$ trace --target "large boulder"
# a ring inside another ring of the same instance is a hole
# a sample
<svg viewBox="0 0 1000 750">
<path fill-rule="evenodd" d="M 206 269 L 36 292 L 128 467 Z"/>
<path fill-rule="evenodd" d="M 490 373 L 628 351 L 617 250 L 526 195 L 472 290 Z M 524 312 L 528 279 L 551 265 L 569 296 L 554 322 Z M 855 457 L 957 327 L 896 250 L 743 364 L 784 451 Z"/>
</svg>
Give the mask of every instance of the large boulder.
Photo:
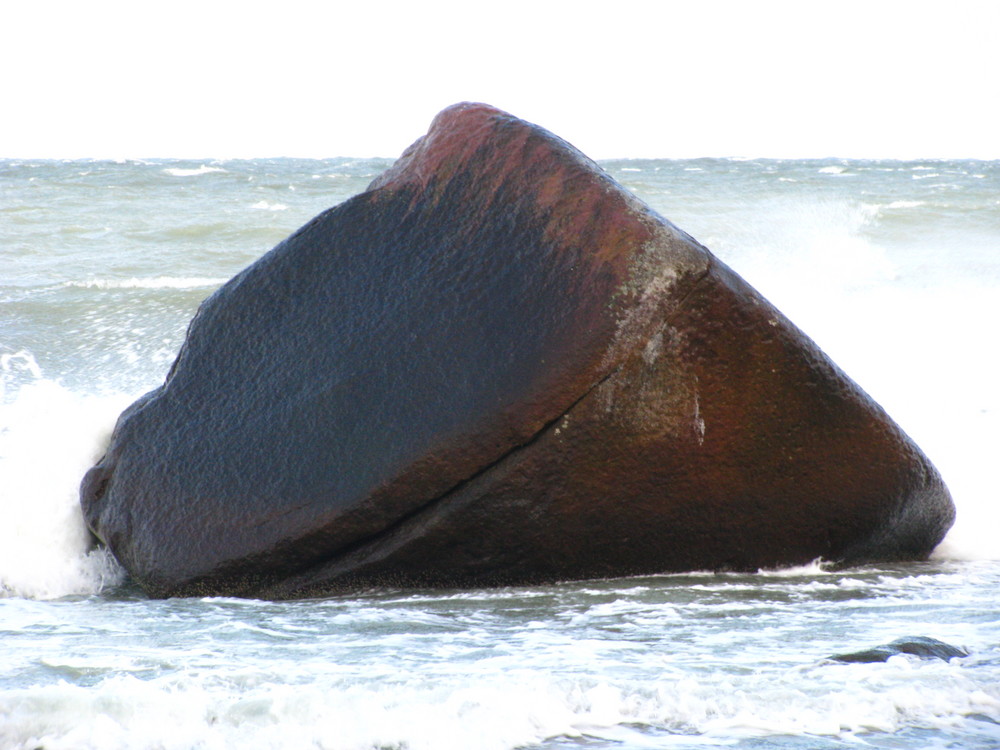
<svg viewBox="0 0 1000 750">
<path fill-rule="evenodd" d="M 906 435 L 798 329 L 710 252 L 636 199 L 581 153 L 546 131 L 483 104 L 459 104 L 440 113 L 428 132 L 364 192 L 321 214 L 218 290 L 200 308 L 165 383 L 122 413 L 106 454 L 82 481 L 82 506 L 89 526 L 150 595 L 229 594 L 281 597 L 315 595 L 376 585 L 491 585 L 701 569 L 751 570 L 823 559 L 845 563 L 926 557 L 954 520 L 952 502 L 936 471 Z"/>
</svg>

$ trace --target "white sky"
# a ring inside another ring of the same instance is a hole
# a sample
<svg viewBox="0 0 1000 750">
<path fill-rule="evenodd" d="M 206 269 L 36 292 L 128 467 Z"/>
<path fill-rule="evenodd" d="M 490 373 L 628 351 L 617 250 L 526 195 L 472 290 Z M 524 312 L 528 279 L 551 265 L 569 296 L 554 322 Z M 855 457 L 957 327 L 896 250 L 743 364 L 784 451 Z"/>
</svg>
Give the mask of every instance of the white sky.
<svg viewBox="0 0 1000 750">
<path fill-rule="evenodd" d="M 384 2 L 172 0 L 0 0 L 0 157 L 56 158 L 338 156 L 394 156 L 425 131 L 435 112 L 459 100 L 485 101 L 552 130 L 594 158 L 723 156 L 1000 158 L 1000 0 L 797 0 L 719 0 L 563 2 L 492 0 Z"/>
</svg>

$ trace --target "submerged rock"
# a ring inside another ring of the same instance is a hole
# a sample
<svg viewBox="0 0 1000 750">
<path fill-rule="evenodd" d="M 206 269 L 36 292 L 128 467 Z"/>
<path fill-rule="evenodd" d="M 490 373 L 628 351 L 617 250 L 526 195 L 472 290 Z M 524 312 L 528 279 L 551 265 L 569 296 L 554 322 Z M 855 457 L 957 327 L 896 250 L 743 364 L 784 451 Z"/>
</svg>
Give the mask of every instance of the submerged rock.
<svg viewBox="0 0 1000 750">
<path fill-rule="evenodd" d="M 953 521 L 953 505 L 935 469 L 904 433 L 800 331 L 709 251 L 632 196 L 581 153 L 541 128 L 482 104 L 459 104 L 440 113 L 429 131 L 365 191 L 315 218 L 217 291 L 200 308 L 165 383 L 122 413 L 105 457 L 85 476 L 80 496 L 87 523 L 150 595 L 233 594 L 278 597 L 313 595 L 377 585 L 490 585 L 700 569 L 746 570 L 827 560 L 845 562 L 924 558 Z"/>
<path fill-rule="evenodd" d="M 869 663 L 884 662 L 894 655 L 907 654 L 917 656 L 921 658 L 937 658 L 947 661 L 952 658 L 970 656 L 967 651 L 930 637 L 912 636 L 895 640 L 890 643 L 862 651 L 846 654 L 831 656 L 830 660 L 848 663 Z"/>
</svg>

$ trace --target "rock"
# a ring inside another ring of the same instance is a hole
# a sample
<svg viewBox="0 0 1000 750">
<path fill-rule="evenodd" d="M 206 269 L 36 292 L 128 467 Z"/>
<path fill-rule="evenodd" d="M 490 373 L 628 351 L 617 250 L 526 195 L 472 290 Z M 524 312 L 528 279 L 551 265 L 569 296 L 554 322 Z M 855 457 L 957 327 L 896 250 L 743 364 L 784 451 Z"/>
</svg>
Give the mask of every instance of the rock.
<svg viewBox="0 0 1000 750">
<path fill-rule="evenodd" d="M 954 506 L 936 470 L 905 434 L 800 331 L 709 251 L 633 197 L 580 152 L 541 128 L 482 104 L 460 104 L 439 113 L 430 130 L 365 191 L 315 218 L 217 291 L 200 308 L 165 383 L 122 413 L 105 457 L 84 477 L 80 499 L 89 526 L 150 595 L 227 594 L 293 598 L 377 586 L 495 585 L 701 569 L 746 570 L 824 560 L 847 562 L 924 558 L 952 524 Z"/>
<path fill-rule="evenodd" d="M 908 654 L 924 658 L 937 658 L 947 661 L 952 658 L 970 656 L 967 651 L 930 637 L 912 636 L 895 640 L 890 643 L 872 648 L 864 651 L 827 657 L 831 660 L 848 663 L 866 663 L 885 662 L 892 656 L 900 654 Z"/>
</svg>

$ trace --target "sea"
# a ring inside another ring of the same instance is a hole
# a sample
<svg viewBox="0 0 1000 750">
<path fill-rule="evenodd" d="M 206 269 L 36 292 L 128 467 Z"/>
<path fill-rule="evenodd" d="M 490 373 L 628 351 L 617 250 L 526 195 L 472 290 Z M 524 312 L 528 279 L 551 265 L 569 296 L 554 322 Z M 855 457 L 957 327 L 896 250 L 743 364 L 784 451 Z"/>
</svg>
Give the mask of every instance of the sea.
<svg viewBox="0 0 1000 750">
<path fill-rule="evenodd" d="M 904 428 L 938 467 L 953 493 L 959 517 L 929 561 L 835 569 L 820 559 L 805 567 L 740 574 L 694 571 L 684 574 L 492 589 L 374 590 L 347 596 L 279 602 L 232 598 L 147 599 L 106 551 L 91 548 L 78 505 L 78 482 L 102 450 L 120 410 L 163 381 L 197 306 L 213 290 L 316 214 L 365 189 L 391 159 L 65 161 L 0 160 L 0 750 L 118 750 L 324 749 L 331 750 L 599 750 L 731 748 L 735 750 L 933 749 L 994 750 L 1000 746 L 1000 358 L 1000 162 L 722 159 L 601 161 L 614 178 L 733 267 L 808 334 Z M 948 661 L 901 654 L 879 663 L 840 663 L 827 658 L 914 636 L 934 637 L 969 652 Z"/>
</svg>

